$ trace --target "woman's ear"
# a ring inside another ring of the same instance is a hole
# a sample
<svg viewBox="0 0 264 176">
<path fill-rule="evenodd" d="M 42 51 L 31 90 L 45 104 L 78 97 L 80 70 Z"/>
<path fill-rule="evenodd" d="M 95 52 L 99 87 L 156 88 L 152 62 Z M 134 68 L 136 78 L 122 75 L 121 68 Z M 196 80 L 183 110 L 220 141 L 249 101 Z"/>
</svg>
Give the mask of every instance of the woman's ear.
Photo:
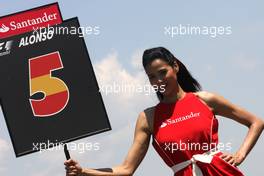
<svg viewBox="0 0 264 176">
<path fill-rule="evenodd" d="M 179 67 L 176 61 L 174 61 L 173 66 L 173 68 L 176 72 L 177 74 L 179 70 Z"/>
</svg>

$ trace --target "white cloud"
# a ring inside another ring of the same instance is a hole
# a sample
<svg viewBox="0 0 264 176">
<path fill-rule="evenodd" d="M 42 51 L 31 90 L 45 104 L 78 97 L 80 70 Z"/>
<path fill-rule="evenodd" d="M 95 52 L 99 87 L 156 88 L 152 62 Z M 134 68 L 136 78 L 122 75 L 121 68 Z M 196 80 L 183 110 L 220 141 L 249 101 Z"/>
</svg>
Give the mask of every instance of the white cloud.
<svg viewBox="0 0 264 176">
<path fill-rule="evenodd" d="M 8 144 L 5 140 L 0 138 L 0 160 L 2 156 L 3 157 L 5 154 L 9 149 L 10 148 Z"/>
<path fill-rule="evenodd" d="M 143 51 L 141 50 L 137 50 L 137 52 L 136 50 L 132 56 L 131 61 L 131 63 L 133 67 L 134 68 L 139 70 L 142 69 L 142 59 Z"/>
<path fill-rule="evenodd" d="M 157 100 L 154 93 L 150 93 L 147 91 L 150 85 L 145 74 L 144 70 L 140 68 L 139 64 L 137 64 L 140 56 L 139 51 L 132 55 L 131 63 L 135 69 L 130 72 L 129 73 L 124 66 L 120 64 L 117 52 L 113 52 L 108 55 L 99 62 L 94 64 L 94 68 L 98 83 L 101 88 L 104 88 L 109 85 L 113 87 L 114 82 L 119 85 L 120 91 L 111 93 L 104 91 L 102 91 L 104 102 L 112 124 L 117 127 L 121 127 L 131 121 L 134 121 L 138 114 L 146 108 L 155 104 Z M 147 90 L 140 92 L 139 89 L 133 91 L 129 91 L 129 87 L 126 92 L 124 87 L 128 85 L 141 86 L 141 88 Z M 123 91 L 121 90 L 123 85 Z"/>
<path fill-rule="evenodd" d="M 110 54 L 99 62 L 95 64 L 95 71 L 97 79 L 101 88 L 102 88 L 109 85 L 113 86 L 114 82 L 115 83 L 120 86 L 131 85 L 149 85 L 146 79 L 146 77 L 142 71 L 133 73 L 129 73 L 120 63 L 118 60 L 118 56 L 116 52 Z M 126 91 L 120 87 L 120 91 L 112 89 L 113 90 L 110 94 L 110 92 L 103 91 L 101 92 L 105 95 L 112 94 L 118 94 L 117 96 L 122 102 L 125 98 L 127 100 L 134 99 L 140 92 L 135 90 L 133 91 L 129 91 L 131 89 L 126 89 L 127 91 Z M 134 68 L 139 69 L 140 67 L 139 62 L 138 53 L 137 53 L 132 56 L 131 63 Z M 105 90 L 107 89 L 102 89 Z"/>
<path fill-rule="evenodd" d="M 11 148 L 9 143 L 4 139 L 0 138 L 0 165 L 4 165 L 2 164 L 6 162 L 6 160 L 5 160 L 7 156 L 11 153 Z"/>
</svg>

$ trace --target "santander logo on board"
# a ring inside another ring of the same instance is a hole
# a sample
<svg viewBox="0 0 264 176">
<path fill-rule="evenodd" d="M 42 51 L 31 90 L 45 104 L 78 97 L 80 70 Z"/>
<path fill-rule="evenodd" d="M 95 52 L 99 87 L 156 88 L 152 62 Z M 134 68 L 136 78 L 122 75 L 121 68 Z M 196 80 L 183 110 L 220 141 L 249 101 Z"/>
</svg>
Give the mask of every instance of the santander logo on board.
<svg viewBox="0 0 264 176">
<path fill-rule="evenodd" d="M 59 9 L 58 4 L 52 4 L 46 6 L 26 11 L 13 14 L 2 17 L 0 17 L 0 39 L 8 37 L 35 30 L 39 29 L 41 27 L 45 27 L 54 25 L 59 24 L 62 22 L 62 18 L 60 14 L 60 10 Z"/>
<path fill-rule="evenodd" d="M 3 24 L 2 23 L 2 28 L 0 30 L 3 29 L 3 32 L 6 32 L 10 30 L 15 30 L 23 28 L 25 28 L 37 25 L 42 23 L 46 23 L 55 20 L 57 20 L 57 15 L 59 14 L 55 13 L 47 15 L 47 13 L 43 13 L 42 16 L 35 18 L 31 18 L 26 20 L 20 21 L 16 21 L 14 20 L 9 22 L 9 27 L 8 27 Z M 32 28 L 33 30 L 33 27 Z"/>
</svg>

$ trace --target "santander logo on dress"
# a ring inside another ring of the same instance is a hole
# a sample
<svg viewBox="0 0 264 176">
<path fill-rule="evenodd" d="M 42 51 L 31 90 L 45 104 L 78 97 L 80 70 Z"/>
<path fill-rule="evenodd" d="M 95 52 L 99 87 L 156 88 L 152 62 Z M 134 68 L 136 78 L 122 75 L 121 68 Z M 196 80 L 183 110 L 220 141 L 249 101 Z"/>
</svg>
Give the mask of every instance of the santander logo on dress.
<svg viewBox="0 0 264 176">
<path fill-rule="evenodd" d="M 190 112 L 189 114 L 175 118 L 176 119 L 168 119 L 160 125 L 160 128 L 163 128 L 168 126 L 171 125 L 181 122 L 194 118 L 199 117 L 201 113 L 199 112 Z"/>
</svg>

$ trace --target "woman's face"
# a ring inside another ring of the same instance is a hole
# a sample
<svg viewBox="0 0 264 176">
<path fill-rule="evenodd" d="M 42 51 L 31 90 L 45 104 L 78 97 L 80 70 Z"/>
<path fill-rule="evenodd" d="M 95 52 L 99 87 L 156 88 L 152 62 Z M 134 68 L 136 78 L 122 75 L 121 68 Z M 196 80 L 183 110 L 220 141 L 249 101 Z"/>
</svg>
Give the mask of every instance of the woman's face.
<svg viewBox="0 0 264 176">
<path fill-rule="evenodd" d="M 170 95 L 176 91 L 178 91 L 177 75 L 176 75 L 178 71 L 178 66 L 175 62 L 175 66 L 171 66 L 165 61 L 161 59 L 158 58 L 154 60 L 145 67 L 146 74 L 147 74 L 150 81 L 151 85 L 160 88 L 158 89 L 164 96 L 168 96 Z"/>
</svg>

